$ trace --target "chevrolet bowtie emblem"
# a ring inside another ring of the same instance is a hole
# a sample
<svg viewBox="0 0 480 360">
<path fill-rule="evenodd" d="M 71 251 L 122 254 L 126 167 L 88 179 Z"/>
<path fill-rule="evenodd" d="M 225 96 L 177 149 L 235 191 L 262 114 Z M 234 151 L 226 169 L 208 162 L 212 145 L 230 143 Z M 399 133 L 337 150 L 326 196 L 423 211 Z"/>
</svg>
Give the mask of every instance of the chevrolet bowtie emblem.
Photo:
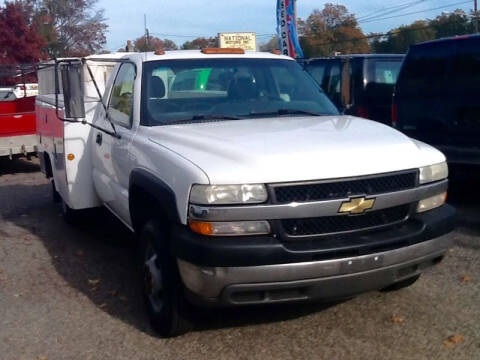
<svg viewBox="0 0 480 360">
<path fill-rule="evenodd" d="M 375 199 L 368 199 L 368 200 L 364 197 L 360 197 L 358 198 L 354 198 L 349 201 L 345 202 L 343 202 L 339 210 L 339 213 L 360 214 L 364 213 L 364 212 L 373 208 L 375 201 Z"/>
</svg>

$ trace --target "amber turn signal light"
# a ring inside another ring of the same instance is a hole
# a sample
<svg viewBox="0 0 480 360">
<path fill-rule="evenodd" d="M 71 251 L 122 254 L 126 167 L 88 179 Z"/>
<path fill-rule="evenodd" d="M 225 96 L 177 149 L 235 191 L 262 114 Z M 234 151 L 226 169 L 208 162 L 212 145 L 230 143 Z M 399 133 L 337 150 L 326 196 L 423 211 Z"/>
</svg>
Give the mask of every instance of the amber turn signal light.
<svg viewBox="0 0 480 360">
<path fill-rule="evenodd" d="M 70 153 L 67 155 L 67 160 L 72 161 L 76 158 L 75 157 L 74 154 Z"/>
<path fill-rule="evenodd" d="M 196 233 L 203 235 L 211 235 L 213 232 L 213 228 L 211 223 L 202 222 L 196 221 L 190 221 L 189 223 L 190 229 Z"/>
</svg>

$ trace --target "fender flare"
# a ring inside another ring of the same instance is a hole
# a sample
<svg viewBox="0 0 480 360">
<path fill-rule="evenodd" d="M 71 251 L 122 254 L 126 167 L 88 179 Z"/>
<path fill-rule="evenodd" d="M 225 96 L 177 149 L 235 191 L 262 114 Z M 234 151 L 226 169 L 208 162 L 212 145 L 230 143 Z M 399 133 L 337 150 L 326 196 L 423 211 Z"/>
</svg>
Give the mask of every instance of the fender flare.
<svg viewBox="0 0 480 360">
<path fill-rule="evenodd" d="M 136 189 L 141 191 L 143 194 L 148 196 L 149 201 L 152 201 L 159 205 L 166 215 L 169 222 L 180 223 L 180 218 L 177 206 L 176 196 L 175 193 L 170 186 L 153 174 L 143 169 L 135 169 L 130 173 L 129 190 L 129 207 L 132 223 L 135 226 L 138 222 L 138 213 L 136 208 L 135 195 Z"/>
</svg>

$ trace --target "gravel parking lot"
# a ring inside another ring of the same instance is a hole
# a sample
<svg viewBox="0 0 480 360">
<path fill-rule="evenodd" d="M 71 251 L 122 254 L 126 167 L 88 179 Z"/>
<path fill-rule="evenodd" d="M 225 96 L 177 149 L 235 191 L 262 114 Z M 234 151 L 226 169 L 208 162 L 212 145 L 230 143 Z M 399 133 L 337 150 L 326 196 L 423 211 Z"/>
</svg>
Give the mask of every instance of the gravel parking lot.
<svg viewBox="0 0 480 360">
<path fill-rule="evenodd" d="M 83 226 L 72 227 L 64 223 L 58 207 L 52 203 L 49 183 L 39 171 L 37 162 L 0 160 L 0 360 L 30 359 L 330 359 L 480 359 L 480 192 L 470 184 L 454 184 L 452 202 L 459 210 L 459 226 L 455 233 L 456 245 L 442 264 L 429 271 L 412 287 L 393 293 L 372 292 L 336 305 L 296 305 L 228 310 L 202 310 L 195 314 L 195 331 L 181 337 L 167 340 L 156 338 L 149 327 L 138 292 L 134 268 L 132 236 L 111 216 L 102 212 L 85 218 Z"/>
</svg>

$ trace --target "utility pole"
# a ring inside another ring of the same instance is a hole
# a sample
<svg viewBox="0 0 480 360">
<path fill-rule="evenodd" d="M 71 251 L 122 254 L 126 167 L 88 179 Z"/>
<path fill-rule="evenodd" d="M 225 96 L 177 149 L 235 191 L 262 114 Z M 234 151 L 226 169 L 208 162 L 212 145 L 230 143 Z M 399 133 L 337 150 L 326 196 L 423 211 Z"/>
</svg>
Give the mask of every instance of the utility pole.
<svg viewBox="0 0 480 360">
<path fill-rule="evenodd" d="M 474 29 L 475 33 L 479 33 L 479 26 L 478 22 L 479 18 L 478 7 L 477 0 L 474 0 Z"/>
<path fill-rule="evenodd" d="M 144 21 L 145 37 L 145 41 L 146 51 L 149 51 L 149 31 L 147 27 L 147 18 L 145 13 L 144 15 Z"/>
</svg>

